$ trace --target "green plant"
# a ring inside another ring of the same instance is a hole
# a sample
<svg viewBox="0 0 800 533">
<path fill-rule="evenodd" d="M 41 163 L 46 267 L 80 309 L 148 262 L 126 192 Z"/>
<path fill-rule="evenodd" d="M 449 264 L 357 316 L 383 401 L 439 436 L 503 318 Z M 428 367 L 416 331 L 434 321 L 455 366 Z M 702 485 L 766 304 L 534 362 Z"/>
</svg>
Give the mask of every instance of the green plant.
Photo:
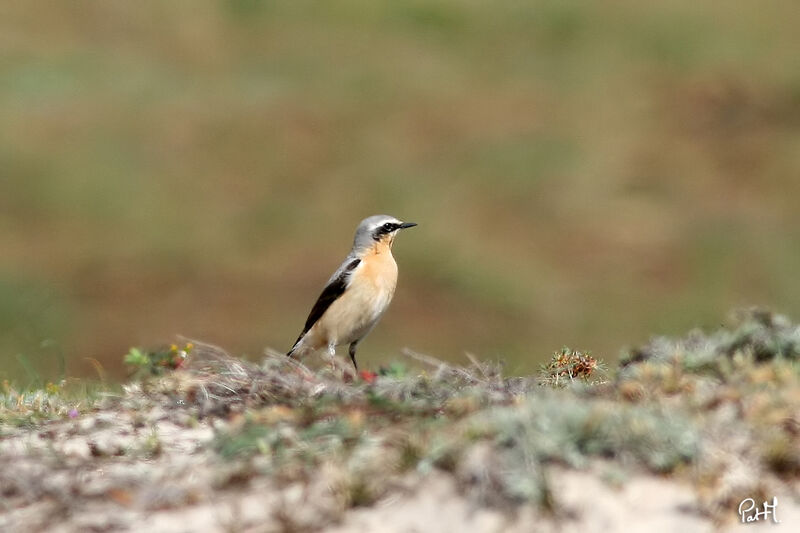
<svg viewBox="0 0 800 533">
<path fill-rule="evenodd" d="M 146 351 L 136 347 L 132 347 L 128 353 L 124 356 L 124 363 L 134 369 L 134 376 L 139 377 L 150 376 L 163 374 L 166 370 L 173 370 L 182 366 L 194 347 L 192 343 L 187 343 L 180 347 L 175 344 L 162 349 L 151 351 Z"/>
</svg>

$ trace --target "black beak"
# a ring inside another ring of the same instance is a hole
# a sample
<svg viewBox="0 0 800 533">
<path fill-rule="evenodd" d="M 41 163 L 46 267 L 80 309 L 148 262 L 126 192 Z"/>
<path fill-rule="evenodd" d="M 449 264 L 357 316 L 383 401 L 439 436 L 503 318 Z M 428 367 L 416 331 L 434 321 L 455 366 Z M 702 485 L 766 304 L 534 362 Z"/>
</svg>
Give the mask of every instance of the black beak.
<svg viewBox="0 0 800 533">
<path fill-rule="evenodd" d="M 399 225 L 399 229 L 405 229 L 417 226 L 417 223 L 409 222 L 405 222 Z"/>
</svg>

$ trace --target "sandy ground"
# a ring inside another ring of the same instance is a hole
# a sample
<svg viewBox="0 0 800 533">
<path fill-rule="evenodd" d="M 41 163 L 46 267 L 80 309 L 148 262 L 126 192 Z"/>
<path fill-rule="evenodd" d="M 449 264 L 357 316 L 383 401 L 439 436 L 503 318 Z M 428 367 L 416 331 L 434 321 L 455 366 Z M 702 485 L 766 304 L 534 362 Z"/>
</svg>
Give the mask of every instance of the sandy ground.
<svg viewBox="0 0 800 533">
<path fill-rule="evenodd" d="M 397 479 L 389 494 L 371 507 L 344 509 L 331 490 L 331 479 L 324 470 L 307 482 L 278 487 L 272 479 L 244 471 L 209 451 L 207 445 L 214 438 L 213 421 L 203 421 L 188 427 L 156 407 L 145 418 L 157 421 L 152 427 L 136 426 L 143 413 L 105 412 L 45 424 L 35 429 L 2 428 L 0 443 L 0 530 L 10 533 L 40 531 L 67 533 L 90 531 L 207 532 L 249 531 L 253 532 L 314 531 L 380 533 L 421 532 L 499 532 L 559 531 L 570 532 L 658 531 L 692 532 L 717 531 L 795 531 L 800 523 L 800 503 L 791 494 L 778 494 L 778 525 L 768 522 L 743 525 L 738 523 L 737 509 L 731 508 L 727 519 L 718 525 L 698 511 L 697 495 L 691 485 L 673 478 L 639 474 L 614 482 L 599 468 L 580 470 L 551 466 L 546 474 L 557 498 L 556 512 L 547 514 L 527 506 L 503 509 L 480 507 L 460 490 L 455 475 L 436 470 L 426 475 L 415 473 Z M 158 443 L 157 452 L 152 449 L 155 435 Z"/>
</svg>

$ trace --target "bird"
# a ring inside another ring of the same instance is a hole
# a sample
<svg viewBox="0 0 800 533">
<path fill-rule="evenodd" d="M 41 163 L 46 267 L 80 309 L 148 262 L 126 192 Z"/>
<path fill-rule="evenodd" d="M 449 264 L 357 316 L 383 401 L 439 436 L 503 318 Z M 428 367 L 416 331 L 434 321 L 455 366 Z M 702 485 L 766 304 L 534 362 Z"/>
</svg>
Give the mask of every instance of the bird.
<svg viewBox="0 0 800 533">
<path fill-rule="evenodd" d="M 392 246 L 399 231 L 418 225 L 412 222 L 404 222 L 390 215 L 375 215 L 363 219 L 356 229 L 352 249 L 340 266 L 331 276 L 309 314 L 302 331 L 287 355 L 291 357 L 298 357 L 327 347 L 332 362 L 336 354 L 336 346 L 349 344 L 348 352 L 354 367 L 357 372 L 356 352 L 358 344 L 373 329 L 388 307 L 394 295 L 398 273 L 397 265 L 392 254 Z"/>
</svg>

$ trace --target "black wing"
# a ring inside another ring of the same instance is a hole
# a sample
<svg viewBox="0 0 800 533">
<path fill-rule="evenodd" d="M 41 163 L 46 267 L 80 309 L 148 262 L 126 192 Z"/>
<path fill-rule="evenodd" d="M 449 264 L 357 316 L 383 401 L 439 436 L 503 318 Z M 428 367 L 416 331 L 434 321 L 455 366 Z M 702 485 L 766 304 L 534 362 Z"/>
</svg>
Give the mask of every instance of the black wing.
<svg viewBox="0 0 800 533">
<path fill-rule="evenodd" d="M 297 344 L 302 338 L 322 316 L 332 303 L 338 299 L 345 291 L 348 279 L 351 273 L 360 263 L 361 259 L 355 259 L 348 263 L 340 274 L 325 287 L 312 309 L 307 319 L 303 330 L 297 339 L 289 353 L 290 355 Z"/>
</svg>

